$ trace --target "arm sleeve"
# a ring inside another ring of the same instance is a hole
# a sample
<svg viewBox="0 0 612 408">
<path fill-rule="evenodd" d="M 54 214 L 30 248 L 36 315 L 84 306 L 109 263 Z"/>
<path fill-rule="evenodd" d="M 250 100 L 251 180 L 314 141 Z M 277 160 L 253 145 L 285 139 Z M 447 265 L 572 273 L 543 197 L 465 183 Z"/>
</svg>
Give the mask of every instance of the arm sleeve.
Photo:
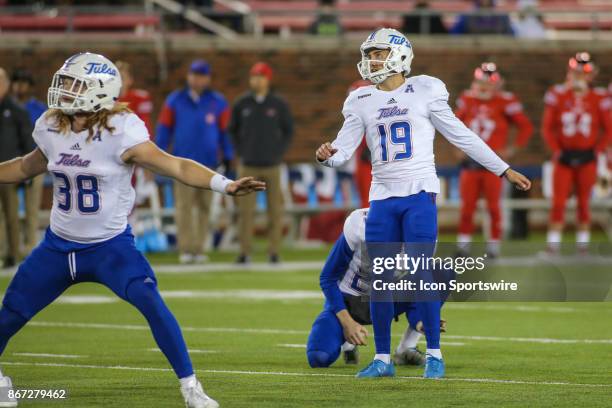
<svg viewBox="0 0 612 408">
<path fill-rule="evenodd" d="M 595 148 L 596 152 L 602 152 L 606 150 L 612 141 L 612 95 L 602 100 L 600 107 L 600 114 L 602 118 L 602 122 L 603 132 L 599 139 Z"/>
<path fill-rule="evenodd" d="M 444 84 L 439 80 L 435 80 L 431 85 L 431 102 L 429 103 L 430 115 L 430 119 L 435 128 L 451 143 L 463 151 L 470 157 L 495 174 L 501 176 L 510 166 L 497 156 L 489 146 L 478 136 L 461 122 L 454 114 L 448 104 L 448 93 Z"/>
<path fill-rule="evenodd" d="M 353 255 L 353 251 L 351 250 L 347 241 L 342 232 L 333 247 L 326 261 L 320 276 L 320 285 L 325 297 L 331 306 L 334 313 L 337 313 L 346 308 L 343 296 L 338 286 L 338 281 L 346 272 Z"/>
<path fill-rule="evenodd" d="M 548 91 L 545 96 L 545 107 L 541 127 L 542 136 L 553 154 L 557 154 L 561 150 L 555 130 L 556 106 L 557 99 L 552 91 Z"/>
<path fill-rule="evenodd" d="M 515 141 L 515 146 L 519 148 L 524 147 L 533 133 L 533 125 L 525 113 L 521 103 L 515 99 L 506 106 L 505 112 L 507 116 L 518 128 L 518 132 Z"/>
<path fill-rule="evenodd" d="M 174 107 L 169 103 L 171 102 L 167 100 L 163 107 L 159 117 L 158 122 L 156 129 L 156 142 L 160 149 L 164 150 L 168 150 L 172 140 L 174 126 L 175 120 L 175 114 Z"/>
<path fill-rule="evenodd" d="M 121 140 L 118 155 L 119 161 L 122 162 L 121 157 L 124 152 L 137 145 L 143 143 L 150 141 L 150 137 L 145 124 L 137 115 L 131 113 L 125 118 L 124 131 Z"/>
<path fill-rule="evenodd" d="M 223 160 L 232 160 L 234 157 L 234 150 L 229 137 L 228 132 L 228 126 L 230 118 L 230 109 L 227 105 L 220 114 L 218 119 L 219 127 L 219 142 L 223 155 Z"/>
<path fill-rule="evenodd" d="M 330 167 L 339 167 L 346 163 L 352 156 L 363 138 L 365 127 L 362 119 L 353 107 L 351 103 L 350 94 L 344 105 L 343 111 L 344 121 L 343 125 L 338 134 L 336 139 L 332 142 L 332 146 L 338 150 L 332 157 L 320 163 L 325 166 Z"/>
</svg>

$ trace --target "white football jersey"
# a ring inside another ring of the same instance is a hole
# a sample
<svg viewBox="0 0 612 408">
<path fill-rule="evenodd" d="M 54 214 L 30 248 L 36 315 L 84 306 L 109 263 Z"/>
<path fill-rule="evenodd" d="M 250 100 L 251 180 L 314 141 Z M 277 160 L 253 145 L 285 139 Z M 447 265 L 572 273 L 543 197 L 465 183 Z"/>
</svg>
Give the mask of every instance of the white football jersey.
<svg viewBox="0 0 612 408">
<path fill-rule="evenodd" d="M 369 200 L 379 200 L 395 196 L 407 196 L 422 191 L 440 193 L 440 185 L 436 173 L 434 158 L 434 138 L 436 129 L 452 143 L 493 173 L 500 175 L 510 167 L 494 153 L 485 142 L 462 123 L 454 114 L 448 103 L 449 95 L 443 82 L 436 78 L 424 75 L 408 77 L 403 85 L 392 91 L 384 91 L 377 89 L 374 85 L 360 88 L 350 93 L 345 102 L 343 109 L 344 123 L 332 145 L 339 151 L 321 164 L 332 167 L 339 167 L 349 160 L 360 143 L 365 132 L 367 144 L 372 154 L 372 182 Z"/>
<path fill-rule="evenodd" d="M 362 269 L 362 248 L 365 241 L 365 224 L 368 212 L 367 208 L 354 210 L 345 221 L 343 229 L 343 233 L 349 247 L 353 251 L 353 255 L 345 274 L 339 282 L 339 287 L 342 293 L 357 296 L 369 294 L 369 279 L 368 272 Z"/>
<path fill-rule="evenodd" d="M 114 128 L 112 134 L 105 129 L 95 129 L 93 138 L 88 141 L 89 131 L 65 134 L 60 133 L 53 119 L 47 119 L 44 114 L 36 123 L 33 135 L 35 142 L 48 160 L 47 168 L 54 180 L 54 193 L 50 224 L 51 231 L 62 238 L 79 243 L 93 243 L 105 241 L 122 233 L 127 228 L 127 218 L 134 205 L 135 193 L 131 182 L 134 166 L 126 164 L 121 160 L 121 155 L 127 150 L 135 145 L 149 141 L 149 134 L 143 122 L 133 113 L 114 114 L 109 120 L 109 125 Z"/>
</svg>

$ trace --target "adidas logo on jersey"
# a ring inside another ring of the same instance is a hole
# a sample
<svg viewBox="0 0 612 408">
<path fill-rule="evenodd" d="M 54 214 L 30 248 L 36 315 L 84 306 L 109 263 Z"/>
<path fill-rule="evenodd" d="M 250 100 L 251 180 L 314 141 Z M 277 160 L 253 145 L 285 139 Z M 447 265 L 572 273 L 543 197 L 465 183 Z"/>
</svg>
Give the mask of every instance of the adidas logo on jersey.
<svg viewBox="0 0 612 408">
<path fill-rule="evenodd" d="M 71 148 L 70 146 L 70 150 L 75 150 L 80 151 L 81 149 L 80 145 L 78 144 L 80 143 L 78 143 L 74 144 Z"/>
<path fill-rule="evenodd" d="M 389 104 L 393 104 L 397 103 L 395 99 L 393 98 L 392 98 L 386 103 Z"/>
</svg>

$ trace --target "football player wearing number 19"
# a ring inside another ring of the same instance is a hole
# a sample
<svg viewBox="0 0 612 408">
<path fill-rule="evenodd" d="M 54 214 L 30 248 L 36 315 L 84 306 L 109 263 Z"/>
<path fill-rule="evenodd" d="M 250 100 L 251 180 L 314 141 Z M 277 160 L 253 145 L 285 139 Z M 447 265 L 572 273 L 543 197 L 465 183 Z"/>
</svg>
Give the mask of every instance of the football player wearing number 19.
<svg viewBox="0 0 612 408">
<path fill-rule="evenodd" d="M 121 88 L 121 75 L 111 61 L 99 54 L 81 53 L 70 57 L 55 74 L 48 92 L 48 110 L 36 123 L 33 135 L 37 148 L 27 155 L 0 164 L 0 183 L 19 183 L 49 171 L 54 178 L 54 194 L 50 225 L 44 238 L 20 266 L 7 289 L 0 312 L 0 354 L 4 351 L 9 340 L 37 313 L 47 306 L 72 285 L 83 282 L 96 282 L 106 286 L 118 296 L 136 307 L 145 317 L 159 347 L 169 361 L 180 381 L 180 388 L 187 407 L 196 408 L 218 407 L 218 403 L 206 395 L 195 376 L 187 348 L 178 323 L 160 296 L 154 273 L 147 261 L 136 248 L 127 217 L 133 206 L 135 195 L 131 182 L 134 166 L 138 165 L 194 187 L 208 189 L 231 195 L 242 195 L 265 189 L 265 184 L 248 177 L 232 181 L 195 162 L 166 154 L 151 143 L 148 132 L 143 122 L 125 106 L 116 102 Z M 0 375 L 0 384 L 10 388 L 10 378 Z M 1 406 L 17 406 L 15 399 Z"/>
<path fill-rule="evenodd" d="M 440 190 L 440 184 L 436 174 L 433 149 L 435 130 L 488 170 L 507 179 L 521 189 L 530 189 L 531 183 L 527 178 L 513 170 L 488 147 L 484 141 L 457 119 L 448 103 L 449 95 L 443 82 L 435 77 L 423 75 L 409 77 L 413 52 L 411 43 L 397 30 L 384 28 L 373 32 L 361 45 L 362 60 L 357 67 L 363 79 L 371 81 L 374 85 L 360 88 L 348 95 L 343 108 L 344 123 L 333 143 L 323 143 L 316 152 L 316 158 L 321 164 L 332 167 L 341 166 L 352 156 L 365 134 L 368 147 L 372 154 L 372 183 L 370 191 L 370 208 L 366 221 L 366 240 L 368 251 L 378 243 L 415 243 L 428 252 L 425 256 L 432 256 L 437 236 L 437 215 L 435 196 Z M 370 306 L 376 350 L 376 354 L 371 364 L 358 373 L 357 377 L 377 377 L 392 376 L 395 371 L 390 360 L 391 322 L 395 311 L 390 291 L 372 294 Z M 423 322 L 427 345 L 424 378 L 439 378 L 444 376 L 445 368 L 440 347 L 440 300 L 417 303 Z M 427 271 L 422 271 L 425 278 L 432 277 Z M 389 270 L 382 274 L 388 278 Z"/>
</svg>

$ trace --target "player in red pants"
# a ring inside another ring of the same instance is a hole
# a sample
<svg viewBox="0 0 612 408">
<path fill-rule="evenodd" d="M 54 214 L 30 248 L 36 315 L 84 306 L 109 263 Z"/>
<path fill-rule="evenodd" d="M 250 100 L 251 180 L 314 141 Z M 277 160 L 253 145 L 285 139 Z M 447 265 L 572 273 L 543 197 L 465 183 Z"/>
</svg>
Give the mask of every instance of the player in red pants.
<svg viewBox="0 0 612 408">
<path fill-rule="evenodd" d="M 557 254 L 561 242 L 566 201 L 573 189 L 577 197 L 577 225 L 576 242 L 579 251 L 586 251 L 590 240 L 590 218 L 589 201 L 597 176 L 596 155 L 605 150 L 609 142 L 612 129 L 610 125 L 609 109 L 610 101 L 604 88 L 592 88 L 592 82 L 597 72 L 597 68 L 588 53 L 582 51 L 570 59 L 565 83 L 553 86 L 545 95 L 545 109 L 542 124 L 542 133 L 553 155 L 553 192 L 550 225 L 547 238 L 549 252 Z"/>
<path fill-rule="evenodd" d="M 520 102 L 514 94 L 503 90 L 503 80 L 494 63 L 486 62 L 475 69 L 473 82 L 470 89 L 463 92 L 457 101 L 456 116 L 460 119 L 477 134 L 497 153 L 505 160 L 511 159 L 517 149 L 525 146 L 533 131 L 533 125 L 525 114 Z M 497 256 L 499 252 L 499 242 L 502 235 L 500 201 L 502 190 L 502 178 L 496 176 L 468 157 L 464 156 L 460 178 L 461 210 L 458 240 L 458 249 L 461 254 L 466 254 L 469 250 L 472 234 L 474 230 L 473 218 L 479 196 L 484 195 L 491 222 L 491 229 L 489 233 L 487 251 L 490 256 Z M 515 125 L 518 131 L 513 145 L 509 146 L 508 141 L 511 125 Z"/>
</svg>

